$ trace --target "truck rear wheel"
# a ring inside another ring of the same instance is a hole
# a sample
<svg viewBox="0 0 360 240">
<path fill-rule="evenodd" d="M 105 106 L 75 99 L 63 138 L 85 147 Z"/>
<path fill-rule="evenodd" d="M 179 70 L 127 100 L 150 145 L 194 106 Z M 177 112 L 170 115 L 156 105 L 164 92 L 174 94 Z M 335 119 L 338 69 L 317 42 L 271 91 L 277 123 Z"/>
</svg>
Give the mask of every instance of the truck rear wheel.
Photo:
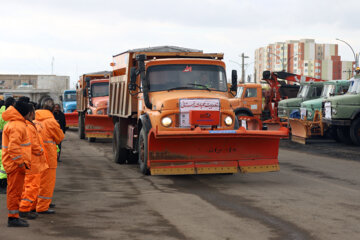
<svg viewBox="0 0 360 240">
<path fill-rule="evenodd" d="M 346 127 L 337 127 L 337 135 L 341 142 L 342 142 L 348 145 L 351 145 L 352 143 L 350 136 L 350 131 L 349 127 L 345 126 Z"/>
<path fill-rule="evenodd" d="M 144 128 L 142 128 L 139 135 L 139 139 L 138 150 L 139 160 L 138 160 L 141 173 L 142 173 L 145 175 L 149 175 L 150 173 L 150 172 L 147 166 L 148 148 L 148 137 Z"/>
<path fill-rule="evenodd" d="M 124 164 L 125 164 L 128 157 L 128 151 L 127 149 L 122 147 L 121 141 L 120 130 L 120 125 L 117 121 L 114 126 L 112 142 L 113 144 L 113 159 L 115 163 Z"/>
<path fill-rule="evenodd" d="M 352 122 L 350 129 L 350 136 L 352 141 L 355 145 L 360 146 L 360 118 L 358 118 Z"/>
<path fill-rule="evenodd" d="M 78 126 L 78 130 L 79 138 L 81 139 L 85 139 L 85 127 L 84 118 L 82 113 L 79 113 Z"/>
</svg>

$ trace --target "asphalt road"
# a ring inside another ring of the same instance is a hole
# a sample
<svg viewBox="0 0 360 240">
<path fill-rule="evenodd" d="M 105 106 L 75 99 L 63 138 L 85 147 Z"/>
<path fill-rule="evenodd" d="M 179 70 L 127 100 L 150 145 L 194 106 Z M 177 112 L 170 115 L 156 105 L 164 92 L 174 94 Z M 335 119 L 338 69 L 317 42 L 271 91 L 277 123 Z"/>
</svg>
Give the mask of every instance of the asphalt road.
<svg viewBox="0 0 360 240">
<path fill-rule="evenodd" d="M 6 197 L 0 194 L 0 233 L 1 239 L 120 239 L 243 239 L 360 239 L 360 161 L 360 154 L 357 148 L 344 146 L 345 150 L 336 149 L 340 146 L 335 143 L 305 146 L 282 141 L 279 155 L 281 170 L 274 173 L 192 176 L 142 176 L 135 165 L 119 165 L 112 162 L 112 146 L 110 141 L 90 143 L 77 138 L 76 132 L 68 132 L 63 146 L 62 161 L 59 165 L 55 195 L 56 215 L 41 216 L 36 220 L 30 221 L 30 228 L 24 229 L 6 228 Z M 342 151 L 349 154 L 335 154 Z"/>
</svg>

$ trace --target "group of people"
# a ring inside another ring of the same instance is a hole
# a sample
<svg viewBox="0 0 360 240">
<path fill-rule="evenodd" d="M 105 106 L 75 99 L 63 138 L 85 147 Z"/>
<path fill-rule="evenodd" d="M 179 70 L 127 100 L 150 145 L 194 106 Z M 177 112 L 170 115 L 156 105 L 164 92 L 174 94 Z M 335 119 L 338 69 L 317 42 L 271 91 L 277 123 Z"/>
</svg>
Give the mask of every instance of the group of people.
<svg viewBox="0 0 360 240">
<path fill-rule="evenodd" d="M 56 206 L 52 202 L 53 192 L 55 187 L 58 152 L 57 144 L 60 144 L 64 137 L 64 133 L 59 124 L 55 118 L 53 113 L 55 106 L 53 99 L 49 98 L 45 99 L 39 109 L 35 111 L 35 106 L 27 97 L 23 97 L 16 101 L 14 98 L 7 98 L 4 105 L 0 110 L 0 132 L 2 135 L 1 164 L 1 186 L 7 185 L 6 191 L 7 197 L 8 219 L 8 227 L 28 227 L 29 225 L 26 219 L 34 219 L 38 217 L 38 214 L 53 214 L 56 212 L 52 208 Z"/>
</svg>

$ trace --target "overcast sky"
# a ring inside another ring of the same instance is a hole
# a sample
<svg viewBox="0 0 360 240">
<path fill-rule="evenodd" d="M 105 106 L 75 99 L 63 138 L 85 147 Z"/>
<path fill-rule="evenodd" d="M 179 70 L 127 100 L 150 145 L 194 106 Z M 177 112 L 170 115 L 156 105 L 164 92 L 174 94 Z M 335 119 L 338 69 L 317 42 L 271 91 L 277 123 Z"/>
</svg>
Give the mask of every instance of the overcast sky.
<svg viewBox="0 0 360 240">
<path fill-rule="evenodd" d="M 340 54 L 343 60 L 354 60 L 353 55 L 349 47 L 334 38 L 340 38 L 351 44 L 355 52 L 360 52 L 360 18 L 359 1 L 351 0 L 304 0 L 300 1 L 288 0 L 184 0 L 180 1 L 164 0 L 137 0 L 133 1 L 111 0 L 63 0 L 59 1 L 31 0 L 0 0 L 0 74 L 50 74 L 52 58 L 54 57 L 54 74 L 70 76 L 72 88 L 77 80 L 78 76 L 84 73 L 106 70 L 111 70 L 110 64 L 113 55 L 135 48 L 164 45 L 172 45 L 205 50 L 203 52 L 224 52 L 228 70 L 235 69 L 240 70 L 239 66 L 231 61 L 241 62 L 239 55 L 243 52 L 249 56 L 248 63 L 253 62 L 255 49 L 271 43 L 293 39 L 312 38 L 318 43 L 338 43 Z M 247 74 L 253 73 L 253 64 L 249 64 Z"/>
</svg>

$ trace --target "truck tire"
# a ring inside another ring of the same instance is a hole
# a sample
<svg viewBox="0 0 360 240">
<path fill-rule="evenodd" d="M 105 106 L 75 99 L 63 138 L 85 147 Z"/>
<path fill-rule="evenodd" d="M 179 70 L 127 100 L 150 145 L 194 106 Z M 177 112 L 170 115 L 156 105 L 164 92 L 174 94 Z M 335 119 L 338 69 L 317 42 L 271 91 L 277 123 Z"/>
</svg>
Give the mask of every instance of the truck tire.
<svg viewBox="0 0 360 240">
<path fill-rule="evenodd" d="M 360 118 L 358 118 L 354 120 L 351 125 L 350 130 L 350 136 L 352 141 L 355 145 L 360 146 Z"/>
<path fill-rule="evenodd" d="M 341 142 L 342 142 L 348 145 L 351 145 L 352 143 L 350 135 L 350 128 L 346 126 L 344 127 L 337 127 L 337 135 Z"/>
<path fill-rule="evenodd" d="M 142 128 L 139 135 L 138 153 L 139 157 L 138 159 L 140 170 L 140 172 L 144 174 L 145 175 L 149 175 L 150 173 L 150 172 L 147 166 L 148 148 L 148 137 L 146 133 L 145 128 Z"/>
<path fill-rule="evenodd" d="M 121 164 L 125 164 L 128 157 L 128 151 L 127 149 L 122 147 L 120 136 L 120 126 L 119 122 L 116 122 L 114 126 L 112 142 L 113 144 L 113 159 L 115 163 Z"/>
<path fill-rule="evenodd" d="M 79 113 L 78 126 L 78 130 L 79 138 L 81 139 L 85 139 L 85 127 L 84 118 L 82 113 Z"/>
</svg>

